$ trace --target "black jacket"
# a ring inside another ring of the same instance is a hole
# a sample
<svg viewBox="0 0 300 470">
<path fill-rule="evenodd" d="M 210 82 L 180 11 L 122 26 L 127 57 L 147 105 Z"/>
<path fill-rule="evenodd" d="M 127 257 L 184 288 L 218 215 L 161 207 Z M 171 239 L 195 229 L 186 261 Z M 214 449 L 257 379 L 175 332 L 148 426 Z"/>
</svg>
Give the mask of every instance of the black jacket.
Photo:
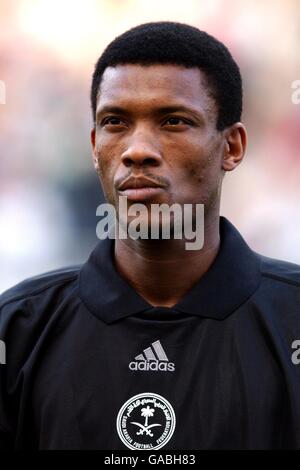
<svg viewBox="0 0 300 470">
<path fill-rule="evenodd" d="M 213 265 L 194 287 L 172 308 L 153 308 L 119 275 L 114 266 L 113 256 L 114 240 L 101 240 L 83 267 L 58 270 L 27 280 L 0 295 L 0 338 L 6 345 L 6 364 L 0 364 L 0 448 L 11 449 L 177 449 L 261 449 L 300 448 L 300 367 L 298 357 L 300 346 L 300 266 L 264 257 L 252 251 L 229 221 L 220 217 L 221 246 Z"/>
</svg>

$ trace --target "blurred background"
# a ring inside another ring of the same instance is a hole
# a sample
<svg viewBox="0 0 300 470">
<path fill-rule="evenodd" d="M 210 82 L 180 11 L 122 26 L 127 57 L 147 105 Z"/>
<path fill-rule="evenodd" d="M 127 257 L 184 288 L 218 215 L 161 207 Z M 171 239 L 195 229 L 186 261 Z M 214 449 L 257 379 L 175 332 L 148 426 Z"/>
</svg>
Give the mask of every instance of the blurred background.
<svg viewBox="0 0 300 470">
<path fill-rule="evenodd" d="M 214 35 L 228 46 L 240 66 L 244 82 L 244 120 L 249 132 L 249 144 L 245 160 L 236 170 L 225 177 L 221 212 L 235 224 L 252 248 L 266 255 L 300 263 L 300 106 L 292 103 L 292 82 L 300 78 L 300 0 L 294 0 L 183 0 L 0 0 L 0 79 L 6 86 L 6 104 L 0 104 L 0 292 L 29 276 L 67 265 L 83 263 L 96 243 L 96 208 L 104 199 L 93 167 L 89 139 L 92 122 L 89 100 L 89 89 L 95 62 L 107 44 L 115 37 L 131 27 L 148 21 L 171 20 L 189 23 Z"/>
</svg>

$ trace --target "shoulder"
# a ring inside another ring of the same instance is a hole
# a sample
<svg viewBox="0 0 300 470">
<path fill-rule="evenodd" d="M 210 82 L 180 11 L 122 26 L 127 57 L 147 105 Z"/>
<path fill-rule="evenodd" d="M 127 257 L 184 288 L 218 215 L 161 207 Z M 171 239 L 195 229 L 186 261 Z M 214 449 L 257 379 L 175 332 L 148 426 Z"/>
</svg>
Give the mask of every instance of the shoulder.
<svg viewBox="0 0 300 470">
<path fill-rule="evenodd" d="M 7 353 L 7 368 L 11 377 L 17 377 L 23 366 L 36 348 L 42 337 L 46 337 L 53 325 L 55 326 L 71 309 L 60 308 L 67 299 L 68 302 L 76 291 L 78 275 L 80 268 L 79 266 L 60 269 L 29 278 L 12 287 L 0 295 L 0 338 L 4 345 Z"/>
<path fill-rule="evenodd" d="M 49 272 L 33 277 L 27 279 L 9 289 L 0 295 L 0 339 L 5 343 L 7 351 L 7 360 L 10 370 L 18 372 L 24 363 L 29 357 L 44 332 L 50 331 L 52 325 L 57 324 L 71 309 L 60 308 L 64 303 L 74 297 L 74 292 L 76 292 L 77 282 L 80 267 L 75 266 Z"/>
<path fill-rule="evenodd" d="M 300 265 L 290 262 L 282 260 L 272 258 L 261 255 L 258 255 L 261 261 L 261 273 L 263 278 L 272 280 L 276 283 L 289 285 L 293 286 L 300 287 Z"/>
<path fill-rule="evenodd" d="M 31 299 L 45 297 L 52 297 L 54 293 L 71 288 L 73 284 L 77 282 L 78 277 L 81 266 L 73 266 L 71 267 L 63 268 L 47 272 L 27 279 L 8 289 L 0 295 L 0 310 L 6 307 L 12 306 L 17 303 Z"/>
</svg>

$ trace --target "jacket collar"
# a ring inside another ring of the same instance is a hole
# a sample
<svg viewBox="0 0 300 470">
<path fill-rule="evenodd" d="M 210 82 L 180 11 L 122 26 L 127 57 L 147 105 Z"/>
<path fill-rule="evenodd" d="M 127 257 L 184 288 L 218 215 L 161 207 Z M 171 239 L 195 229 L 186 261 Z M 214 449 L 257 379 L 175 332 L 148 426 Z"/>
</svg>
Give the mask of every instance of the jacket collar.
<svg viewBox="0 0 300 470">
<path fill-rule="evenodd" d="M 169 310 L 202 317 L 218 319 L 223 319 L 232 313 L 252 295 L 258 287 L 261 279 L 259 256 L 250 249 L 238 231 L 226 218 L 220 216 L 220 249 L 211 267 L 191 290 L 174 306 Z M 116 269 L 114 263 L 114 240 L 108 238 L 99 241 L 86 263 L 82 266 L 79 276 L 79 296 L 89 311 L 106 323 L 110 323 L 154 308 L 135 291 L 121 276 Z"/>
</svg>

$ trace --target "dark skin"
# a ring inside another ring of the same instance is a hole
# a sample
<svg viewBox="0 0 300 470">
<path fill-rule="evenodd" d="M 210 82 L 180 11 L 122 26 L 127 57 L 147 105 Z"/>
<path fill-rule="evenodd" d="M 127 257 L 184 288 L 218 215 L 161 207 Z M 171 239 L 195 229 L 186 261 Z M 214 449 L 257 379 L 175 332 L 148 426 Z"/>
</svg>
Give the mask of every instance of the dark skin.
<svg viewBox="0 0 300 470">
<path fill-rule="evenodd" d="M 94 163 L 108 202 L 117 206 L 119 194 L 115 184 L 130 175 L 135 176 L 144 175 L 166 183 L 164 190 L 152 200 L 143 202 L 147 204 L 200 203 L 205 204 L 204 247 L 200 250 L 190 251 L 185 249 L 186 240 L 119 239 L 115 240 L 115 263 L 119 272 L 136 291 L 153 306 L 173 307 L 207 271 L 216 257 L 220 245 L 219 226 L 219 211 L 222 182 L 225 172 L 234 170 L 242 160 L 245 152 L 247 137 L 244 125 L 239 122 L 221 131 L 216 128 L 218 112 L 216 103 L 211 94 L 204 74 L 197 68 L 187 68 L 175 65 L 152 65 L 148 67 L 130 64 L 107 68 L 104 73 L 98 95 L 96 124 L 91 133 Z M 164 109 L 173 106 L 172 110 Z M 118 110 L 111 107 L 123 108 Z M 179 106 L 184 108 L 176 110 Z"/>
</svg>

